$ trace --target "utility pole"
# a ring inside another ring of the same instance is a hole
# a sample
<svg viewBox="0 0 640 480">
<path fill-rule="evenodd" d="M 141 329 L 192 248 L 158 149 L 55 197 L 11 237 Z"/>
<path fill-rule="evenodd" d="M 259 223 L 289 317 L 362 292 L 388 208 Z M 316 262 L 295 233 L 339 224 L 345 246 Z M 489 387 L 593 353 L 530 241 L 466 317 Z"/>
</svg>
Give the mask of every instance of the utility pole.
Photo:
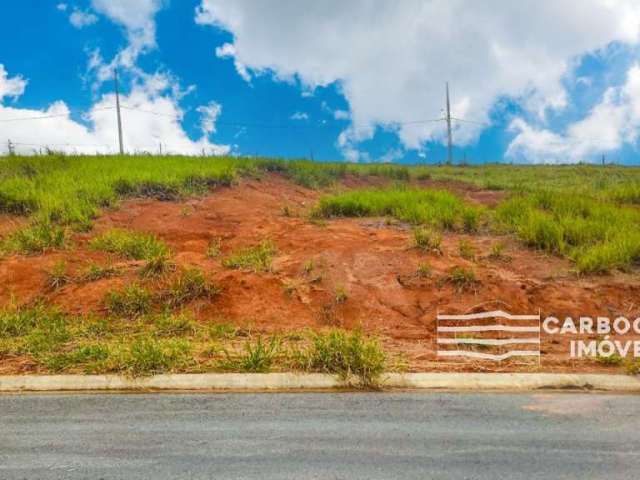
<svg viewBox="0 0 640 480">
<path fill-rule="evenodd" d="M 446 117 L 447 127 L 448 147 L 448 151 L 447 164 L 451 166 L 453 162 L 452 157 L 452 138 L 451 121 L 450 106 L 449 89 L 448 82 L 446 82 Z"/>
<path fill-rule="evenodd" d="M 114 69 L 114 78 L 115 86 L 116 102 L 117 118 L 118 134 L 119 144 L 119 148 L 120 156 L 124 154 L 122 131 L 121 113 L 120 108 L 119 94 L 118 73 L 117 69 Z"/>
</svg>

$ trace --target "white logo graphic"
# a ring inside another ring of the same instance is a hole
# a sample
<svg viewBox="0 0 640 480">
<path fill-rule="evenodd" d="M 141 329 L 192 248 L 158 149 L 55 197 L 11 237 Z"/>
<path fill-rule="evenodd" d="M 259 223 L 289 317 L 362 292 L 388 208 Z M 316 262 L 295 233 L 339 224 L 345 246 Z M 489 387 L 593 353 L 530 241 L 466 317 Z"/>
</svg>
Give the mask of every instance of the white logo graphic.
<svg viewBox="0 0 640 480">
<path fill-rule="evenodd" d="M 541 357 L 541 315 L 511 315 L 505 311 L 496 311 L 457 315 L 437 314 L 437 356 L 442 357 L 467 357 L 485 360 L 501 361 L 514 357 Z"/>
</svg>

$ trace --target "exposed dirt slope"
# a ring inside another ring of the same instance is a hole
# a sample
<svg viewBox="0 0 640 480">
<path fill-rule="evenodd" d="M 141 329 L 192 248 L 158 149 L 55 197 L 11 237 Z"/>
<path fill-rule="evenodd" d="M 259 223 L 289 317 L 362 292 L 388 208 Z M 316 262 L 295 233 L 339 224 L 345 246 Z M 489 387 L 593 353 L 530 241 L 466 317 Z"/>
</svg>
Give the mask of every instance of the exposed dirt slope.
<svg viewBox="0 0 640 480">
<path fill-rule="evenodd" d="M 435 362 L 436 312 L 461 313 L 496 307 L 515 313 L 536 313 L 575 317 L 582 315 L 638 316 L 640 305 L 640 279 L 637 274 L 576 279 L 567 261 L 522 248 L 513 239 L 482 234 L 470 236 L 446 232 L 443 242 L 443 255 L 427 254 L 412 247 L 410 227 L 376 218 L 330 220 L 323 223 L 311 223 L 305 215 L 321 193 L 300 187 L 274 175 L 261 180 L 243 180 L 239 186 L 219 189 L 205 197 L 182 202 L 161 202 L 153 200 L 127 201 L 98 220 L 92 233 L 75 235 L 72 248 L 39 256 L 14 256 L 0 260 L 0 302 L 30 303 L 41 297 L 67 311 L 77 313 L 103 312 L 104 293 L 123 284 L 140 280 L 135 270 L 140 263 L 112 260 L 124 268 L 124 275 L 87 283 L 73 283 L 53 292 L 47 288 L 47 272 L 60 260 L 66 261 L 72 274 L 82 272 L 91 261 L 106 265 L 109 256 L 88 249 L 89 238 L 115 227 L 155 233 L 169 245 L 178 265 L 199 265 L 224 291 L 214 302 L 196 302 L 189 307 L 199 321 L 208 322 L 221 319 L 269 333 L 309 327 L 320 328 L 331 325 L 362 329 L 382 336 L 386 346 L 404 360 L 411 369 L 536 369 L 513 363 L 495 364 L 487 362 Z M 272 273 L 255 273 L 225 269 L 220 259 L 239 248 L 270 238 L 278 247 Z M 543 338 L 543 369 L 606 369 L 602 365 L 586 362 L 568 363 L 568 347 L 564 340 Z M 462 291 L 446 279 L 456 265 L 475 270 L 479 283 Z M 498 192 L 484 192 L 455 185 L 452 190 L 472 200 L 492 205 L 503 195 Z M 458 253 L 458 242 L 464 237 L 475 246 L 479 257 L 474 261 L 463 260 Z M 491 261 L 487 257 L 493 244 L 504 241 L 512 261 Z M 210 259 L 205 255 L 211 238 L 222 238 L 222 257 Z M 416 273 L 421 262 L 429 262 L 432 268 L 431 277 L 423 278 Z M 345 183 L 351 187 L 368 185 L 367 180 L 351 179 Z M 336 292 L 343 290 L 348 294 L 346 302 L 336 303 Z M 294 216 L 285 216 L 282 209 L 287 206 Z"/>
</svg>

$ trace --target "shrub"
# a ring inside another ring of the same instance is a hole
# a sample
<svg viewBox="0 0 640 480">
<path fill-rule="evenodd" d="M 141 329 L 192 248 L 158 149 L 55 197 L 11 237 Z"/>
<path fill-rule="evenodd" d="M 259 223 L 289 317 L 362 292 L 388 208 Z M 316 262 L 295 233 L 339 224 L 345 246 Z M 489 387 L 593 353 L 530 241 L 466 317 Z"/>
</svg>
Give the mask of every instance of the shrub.
<svg viewBox="0 0 640 480">
<path fill-rule="evenodd" d="M 442 236 L 438 233 L 428 228 L 422 227 L 418 227 L 413 230 L 414 243 L 416 247 L 426 251 L 433 251 L 441 254 L 442 250 L 441 246 L 442 240 Z"/>
<path fill-rule="evenodd" d="M 176 315 L 168 314 L 164 314 L 154 318 L 154 324 L 155 334 L 158 336 L 162 336 L 167 337 L 189 335 L 195 333 L 196 327 L 193 320 L 188 316 L 184 314 Z"/>
<path fill-rule="evenodd" d="M 209 298 L 218 294 L 220 290 L 215 286 L 208 283 L 202 270 L 198 268 L 190 268 L 182 271 L 180 275 L 173 281 L 165 295 L 165 300 L 170 307 L 174 308 L 190 302 L 196 299 L 205 297 Z"/>
<path fill-rule="evenodd" d="M 45 222 L 37 222 L 29 227 L 16 231 L 0 244 L 0 251 L 5 251 L 10 253 L 39 254 L 45 253 L 48 249 L 61 248 L 65 246 L 67 234 L 64 227 L 58 226 Z"/>
<path fill-rule="evenodd" d="M 432 268 L 430 264 L 426 262 L 423 262 L 418 265 L 417 272 L 418 277 L 425 278 L 430 277 L 432 273 Z"/>
<path fill-rule="evenodd" d="M 256 272 L 267 272 L 271 271 L 271 265 L 272 259 L 277 250 L 275 246 L 272 242 L 265 240 L 258 245 L 242 249 L 234 253 L 229 257 L 223 260 L 223 267 L 235 269 L 244 269 Z"/>
<path fill-rule="evenodd" d="M 135 340 L 127 349 L 121 353 L 117 367 L 118 370 L 127 372 L 134 376 L 149 375 L 157 374 L 173 370 L 177 368 L 185 366 L 191 359 L 190 355 L 192 348 L 191 343 L 186 340 L 167 340 L 163 341 L 148 339 Z"/>
<path fill-rule="evenodd" d="M 206 256 L 209 258 L 214 258 L 218 257 L 221 253 L 221 249 L 222 241 L 220 237 L 214 237 L 210 242 L 207 249 Z"/>
<path fill-rule="evenodd" d="M 137 284 L 131 284 L 118 291 L 112 291 L 107 293 L 105 300 L 106 308 L 109 314 L 122 317 L 134 318 L 149 313 L 152 305 L 152 295 L 147 289 Z"/>
<path fill-rule="evenodd" d="M 55 289 L 60 288 L 65 285 L 71 281 L 71 277 L 67 273 L 67 264 L 63 261 L 58 261 L 47 275 L 47 283 L 50 288 Z"/>
<path fill-rule="evenodd" d="M 313 335 L 311 346 L 299 353 L 299 365 L 306 370 L 338 374 L 344 379 L 348 379 L 352 376 L 356 376 L 359 380 L 359 385 L 364 388 L 377 387 L 378 378 L 384 370 L 386 363 L 386 356 L 378 340 L 365 338 L 360 330 L 350 333 L 341 330 L 335 329 L 325 334 L 318 333 Z"/>
<path fill-rule="evenodd" d="M 472 243 L 464 239 L 459 241 L 459 253 L 461 257 L 467 260 L 471 260 L 471 261 L 475 259 L 475 249 Z"/>
<path fill-rule="evenodd" d="M 82 281 L 90 282 L 95 281 L 117 275 L 119 273 L 118 269 L 112 266 L 104 266 L 104 267 L 94 263 L 91 263 L 81 277 Z"/>
<path fill-rule="evenodd" d="M 488 256 L 489 259 L 495 261 L 505 261 L 510 260 L 510 257 L 504 253 L 505 247 L 504 243 L 499 242 L 492 245 L 491 250 Z"/>
<path fill-rule="evenodd" d="M 478 281 L 474 271 L 473 270 L 469 270 L 461 266 L 458 266 L 453 268 L 447 279 L 450 283 L 454 285 L 459 292 L 466 291 L 464 290 L 474 289 L 479 282 Z"/>
<path fill-rule="evenodd" d="M 95 238 L 91 242 L 92 248 L 110 253 L 114 253 L 128 259 L 139 260 L 151 260 L 168 256 L 168 249 L 164 243 L 151 234 L 139 233 L 115 229 Z"/>
<path fill-rule="evenodd" d="M 339 285 L 335 287 L 334 298 L 334 304 L 337 304 L 336 305 L 345 303 L 348 299 L 348 294 L 344 286 L 340 285 Z"/>
<path fill-rule="evenodd" d="M 222 365 L 226 369 L 255 373 L 264 373 L 270 371 L 275 357 L 279 354 L 280 343 L 276 338 L 272 338 L 267 344 L 263 341 L 261 336 L 258 336 L 254 344 L 247 339 L 244 346 L 244 353 L 240 356 L 236 358 L 233 357 L 226 351 L 227 358 Z"/>
<path fill-rule="evenodd" d="M 175 269 L 175 263 L 171 262 L 165 254 L 160 254 L 155 257 L 148 259 L 145 264 L 140 270 L 140 275 L 144 278 L 148 278 L 156 276 L 162 275 L 170 271 Z"/>
<path fill-rule="evenodd" d="M 209 336 L 213 339 L 231 339 L 237 336 L 239 330 L 234 326 L 228 323 L 216 323 L 209 328 Z"/>
</svg>

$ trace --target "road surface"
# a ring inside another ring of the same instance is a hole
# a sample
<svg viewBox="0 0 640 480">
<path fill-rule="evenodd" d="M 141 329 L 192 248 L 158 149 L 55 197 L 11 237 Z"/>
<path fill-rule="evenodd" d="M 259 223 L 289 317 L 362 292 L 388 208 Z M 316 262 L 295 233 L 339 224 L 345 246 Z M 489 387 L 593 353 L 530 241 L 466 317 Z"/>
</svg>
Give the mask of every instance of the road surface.
<svg viewBox="0 0 640 480">
<path fill-rule="evenodd" d="M 0 395 L 0 479 L 266 479 L 488 479 L 533 480 L 584 479 L 627 480 L 640 477 L 640 397 L 593 394 L 494 394 L 406 393 L 264 394 L 178 394 Z"/>
</svg>

